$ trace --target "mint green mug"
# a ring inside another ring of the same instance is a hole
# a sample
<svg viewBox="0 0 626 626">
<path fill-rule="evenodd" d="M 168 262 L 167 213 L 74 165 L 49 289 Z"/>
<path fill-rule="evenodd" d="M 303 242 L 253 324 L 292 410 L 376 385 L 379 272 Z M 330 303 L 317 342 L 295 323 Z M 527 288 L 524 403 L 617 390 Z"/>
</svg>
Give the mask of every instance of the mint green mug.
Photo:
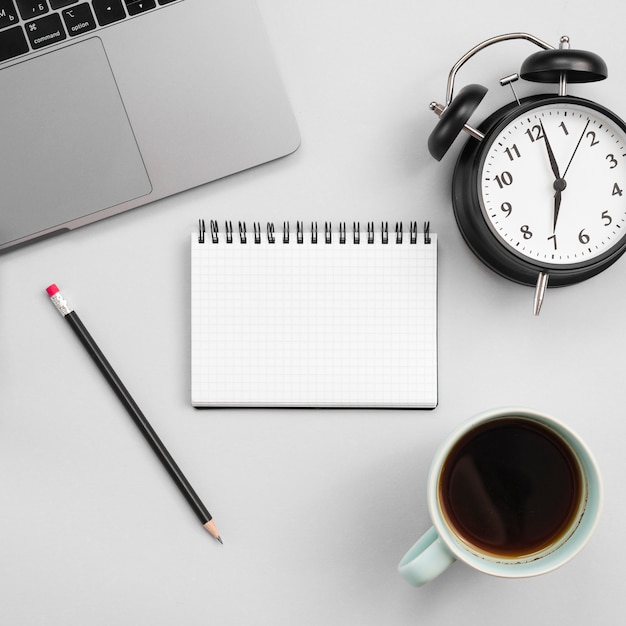
<svg viewBox="0 0 626 626">
<path fill-rule="evenodd" d="M 438 450 L 431 465 L 427 487 L 428 508 L 433 525 L 404 556 L 398 567 L 400 573 L 411 585 L 420 586 L 435 578 L 457 559 L 480 571 L 497 576 L 513 578 L 533 576 L 550 572 L 573 558 L 588 541 L 598 522 L 602 504 L 602 485 L 597 465 L 588 449 L 578 436 L 563 424 L 542 413 L 519 407 L 507 407 L 481 413 L 462 424 L 450 434 Z"/>
</svg>

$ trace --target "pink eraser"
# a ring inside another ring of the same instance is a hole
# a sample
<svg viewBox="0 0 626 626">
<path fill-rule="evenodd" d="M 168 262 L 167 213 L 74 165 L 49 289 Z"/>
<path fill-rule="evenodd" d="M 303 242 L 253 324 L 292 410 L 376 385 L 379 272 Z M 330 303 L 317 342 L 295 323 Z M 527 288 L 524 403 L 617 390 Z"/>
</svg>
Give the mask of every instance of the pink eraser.
<svg viewBox="0 0 626 626">
<path fill-rule="evenodd" d="M 53 296 L 60 291 L 56 284 L 51 284 L 46 290 L 49 296 L 51 297 Z"/>
</svg>

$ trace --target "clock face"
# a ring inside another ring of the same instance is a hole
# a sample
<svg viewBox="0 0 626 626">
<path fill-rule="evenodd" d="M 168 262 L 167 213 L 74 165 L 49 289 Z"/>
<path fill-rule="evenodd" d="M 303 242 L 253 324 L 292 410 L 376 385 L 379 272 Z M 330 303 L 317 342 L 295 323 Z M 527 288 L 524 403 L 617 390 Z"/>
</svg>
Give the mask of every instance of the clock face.
<svg viewBox="0 0 626 626">
<path fill-rule="evenodd" d="M 514 113 L 487 138 L 478 171 L 478 196 L 483 217 L 496 238 L 516 255 L 544 265 L 562 267 L 590 262 L 616 247 L 626 235 L 626 129 L 622 122 L 600 107 L 572 99 L 523 107 L 518 115 Z"/>
</svg>

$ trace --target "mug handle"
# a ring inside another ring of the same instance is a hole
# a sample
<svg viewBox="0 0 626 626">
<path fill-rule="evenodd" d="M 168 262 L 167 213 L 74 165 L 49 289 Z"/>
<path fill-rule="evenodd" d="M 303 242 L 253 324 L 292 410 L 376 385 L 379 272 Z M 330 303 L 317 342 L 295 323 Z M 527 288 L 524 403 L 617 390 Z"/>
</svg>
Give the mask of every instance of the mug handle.
<svg viewBox="0 0 626 626">
<path fill-rule="evenodd" d="M 398 565 L 398 570 L 405 580 L 415 586 L 421 586 L 435 578 L 442 573 L 456 560 L 454 556 L 440 539 L 435 528 L 431 527 L 414 545 L 406 554 Z"/>
</svg>

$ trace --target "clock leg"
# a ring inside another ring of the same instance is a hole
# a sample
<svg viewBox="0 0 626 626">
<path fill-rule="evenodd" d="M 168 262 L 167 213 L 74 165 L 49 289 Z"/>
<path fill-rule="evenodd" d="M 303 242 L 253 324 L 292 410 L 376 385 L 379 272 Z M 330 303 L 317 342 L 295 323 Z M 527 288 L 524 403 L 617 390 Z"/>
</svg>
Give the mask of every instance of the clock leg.
<svg viewBox="0 0 626 626">
<path fill-rule="evenodd" d="M 548 284 L 549 274 L 541 272 L 538 276 L 535 292 L 533 305 L 534 315 L 537 316 L 539 315 L 544 298 L 545 294 Z"/>
</svg>

